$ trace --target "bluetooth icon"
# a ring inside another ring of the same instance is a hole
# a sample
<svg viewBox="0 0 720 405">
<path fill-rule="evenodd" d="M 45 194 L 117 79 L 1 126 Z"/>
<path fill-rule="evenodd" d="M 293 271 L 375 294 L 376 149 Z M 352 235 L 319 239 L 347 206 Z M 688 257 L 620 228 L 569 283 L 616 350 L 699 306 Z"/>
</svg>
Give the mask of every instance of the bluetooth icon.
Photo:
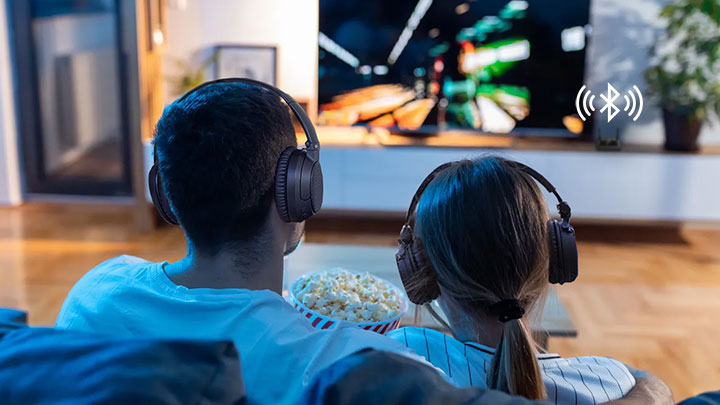
<svg viewBox="0 0 720 405">
<path fill-rule="evenodd" d="M 608 114 L 608 124 L 620 110 L 613 102 L 619 97 L 619 92 L 608 82 L 608 93 L 607 97 L 603 94 L 599 95 L 606 103 L 600 110 L 601 113 L 608 109 L 609 109 Z"/>
<path fill-rule="evenodd" d="M 625 103 L 623 109 L 633 121 L 637 121 L 643 109 L 643 97 L 637 86 L 633 85 L 631 90 L 628 90 L 626 95 L 623 95 Z M 578 115 L 584 122 L 595 110 L 594 103 L 595 95 L 583 85 L 578 92 L 576 97 L 575 104 Z M 608 89 L 607 96 L 601 93 L 600 97 L 606 102 L 600 111 L 601 114 L 607 110 L 608 118 L 608 123 L 620 112 L 620 108 L 614 104 L 615 100 L 619 98 L 620 94 L 610 83 L 607 83 Z"/>
</svg>

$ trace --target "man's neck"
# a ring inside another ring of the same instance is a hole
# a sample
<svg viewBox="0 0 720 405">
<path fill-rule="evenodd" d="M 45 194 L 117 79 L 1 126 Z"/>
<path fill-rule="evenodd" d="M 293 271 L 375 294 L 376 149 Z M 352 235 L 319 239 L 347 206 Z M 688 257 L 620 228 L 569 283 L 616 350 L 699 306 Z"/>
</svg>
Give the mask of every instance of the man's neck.
<svg viewBox="0 0 720 405">
<path fill-rule="evenodd" d="M 282 289 L 283 265 L 283 251 L 282 247 L 264 246 L 234 246 L 230 248 L 224 248 L 213 254 L 203 254 L 189 247 L 187 256 L 178 262 L 165 266 L 166 275 L 176 284 L 190 288 L 211 288 L 215 289 L 236 288 L 254 290 L 261 290 L 265 289 L 280 293 Z"/>
</svg>

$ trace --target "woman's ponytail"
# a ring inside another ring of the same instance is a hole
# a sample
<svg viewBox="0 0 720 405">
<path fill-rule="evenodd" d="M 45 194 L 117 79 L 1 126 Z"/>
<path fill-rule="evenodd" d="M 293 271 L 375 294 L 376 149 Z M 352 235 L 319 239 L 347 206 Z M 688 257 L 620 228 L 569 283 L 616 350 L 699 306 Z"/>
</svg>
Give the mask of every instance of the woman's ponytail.
<svg viewBox="0 0 720 405">
<path fill-rule="evenodd" d="M 548 220 L 547 203 L 533 178 L 521 170 L 512 162 L 499 157 L 488 156 L 471 161 L 462 161 L 439 173 L 426 188 L 417 205 L 415 229 L 416 236 L 421 239 L 442 293 L 441 298 L 460 313 L 470 318 L 471 333 L 490 339 L 486 331 L 477 328 L 471 322 L 475 316 L 478 320 L 495 319 L 504 323 L 502 337 L 488 372 L 488 387 L 535 400 L 544 398 L 546 394 L 540 372 L 536 349 L 528 328 L 528 318 L 542 314 L 539 310 L 549 283 Z"/>
<path fill-rule="evenodd" d="M 525 323 L 522 319 L 514 319 L 506 321 L 501 341 L 497 348 L 487 375 L 487 387 L 515 395 L 519 395 L 534 400 L 543 400 L 546 395 L 538 363 L 534 342 Z"/>
</svg>

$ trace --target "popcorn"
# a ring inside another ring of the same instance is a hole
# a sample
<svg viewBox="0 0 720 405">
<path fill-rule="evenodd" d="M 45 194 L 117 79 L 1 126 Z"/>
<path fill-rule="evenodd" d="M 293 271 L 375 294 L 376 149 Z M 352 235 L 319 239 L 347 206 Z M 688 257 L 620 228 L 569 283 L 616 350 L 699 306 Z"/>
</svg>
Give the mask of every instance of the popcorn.
<svg viewBox="0 0 720 405">
<path fill-rule="evenodd" d="M 295 287 L 293 294 L 297 300 L 313 311 L 332 318 L 354 322 L 381 322 L 396 316 L 401 312 L 402 298 L 396 289 L 388 283 L 367 273 L 355 273 L 342 269 L 335 269 L 327 271 L 314 273 L 301 280 Z"/>
</svg>

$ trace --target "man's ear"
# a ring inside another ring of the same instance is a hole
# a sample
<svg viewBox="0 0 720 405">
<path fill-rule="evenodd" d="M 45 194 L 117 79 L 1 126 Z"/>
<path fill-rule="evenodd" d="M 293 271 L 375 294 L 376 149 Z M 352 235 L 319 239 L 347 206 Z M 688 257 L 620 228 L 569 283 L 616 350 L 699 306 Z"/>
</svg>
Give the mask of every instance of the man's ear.
<svg viewBox="0 0 720 405">
<path fill-rule="evenodd" d="M 278 236 L 278 239 L 286 240 L 286 235 L 289 235 L 291 232 L 294 224 L 284 222 L 278 212 L 276 203 L 273 198 L 270 205 L 269 210 L 266 221 L 266 227 L 273 232 L 273 234 Z"/>
<path fill-rule="evenodd" d="M 273 200 L 270 207 L 270 212 L 268 213 L 267 226 L 271 229 L 277 240 L 283 244 L 284 251 L 288 254 L 295 250 L 300 242 L 304 234 L 304 222 L 300 223 L 284 222 L 277 211 L 277 207 L 275 201 Z"/>
<path fill-rule="evenodd" d="M 280 216 L 278 212 L 277 206 L 274 198 L 273 198 L 270 205 L 269 210 L 267 217 L 267 220 L 268 224 L 274 226 L 285 223 Z"/>
<path fill-rule="evenodd" d="M 284 249 L 284 255 L 288 255 L 295 251 L 300 245 L 303 239 L 305 223 L 301 222 L 302 223 L 290 223 L 291 227 Z"/>
</svg>

